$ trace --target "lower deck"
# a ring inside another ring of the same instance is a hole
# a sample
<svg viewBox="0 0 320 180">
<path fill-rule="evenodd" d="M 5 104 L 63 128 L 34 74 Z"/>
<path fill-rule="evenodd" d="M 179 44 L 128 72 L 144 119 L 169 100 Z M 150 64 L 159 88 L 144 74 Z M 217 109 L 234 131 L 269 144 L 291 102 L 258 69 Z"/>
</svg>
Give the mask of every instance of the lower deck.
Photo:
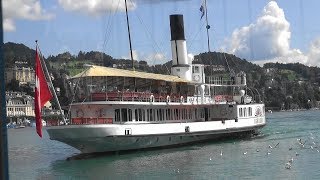
<svg viewBox="0 0 320 180">
<path fill-rule="evenodd" d="M 97 124 L 165 124 L 170 123 L 193 122 L 220 121 L 224 121 L 230 119 L 237 121 L 241 119 L 251 118 L 264 116 L 264 104 L 214 104 L 200 105 L 186 104 L 172 105 L 162 104 L 158 105 L 145 103 L 147 104 L 134 104 L 136 105 L 128 104 L 77 104 L 71 106 L 70 120 L 69 124 L 74 125 Z M 48 121 L 47 126 L 53 126 L 58 125 L 57 121 Z"/>
<path fill-rule="evenodd" d="M 202 105 L 178 105 L 132 104 L 89 104 L 79 104 L 71 106 L 71 119 L 70 124 L 62 126 L 52 126 L 47 128 L 51 140 L 61 141 L 78 149 L 84 153 L 127 150 L 176 145 L 206 140 L 239 132 L 252 131 L 264 126 L 266 124 L 264 112 L 264 104 L 232 104 L 216 105 L 212 104 Z"/>
</svg>

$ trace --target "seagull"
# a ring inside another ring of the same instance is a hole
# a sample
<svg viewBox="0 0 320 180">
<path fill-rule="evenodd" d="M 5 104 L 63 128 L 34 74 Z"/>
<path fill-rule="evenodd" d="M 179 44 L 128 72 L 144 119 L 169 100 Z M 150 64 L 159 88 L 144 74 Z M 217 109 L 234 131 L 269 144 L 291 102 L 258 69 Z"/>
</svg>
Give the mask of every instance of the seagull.
<svg viewBox="0 0 320 180">
<path fill-rule="evenodd" d="M 306 139 L 304 142 L 304 144 L 300 138 L 299 140 L 298 140 L 300 145 L 303 147 L 304 147 L 304 146 L 307 141 Z"/>
<path fill-rule="evenodd" d="M 223 154 L 222 149 L 220 152 L 220 156 L 224 155 Z"/>
<path fill-rule="evenodd" d="M 291 146 L 289 149 L 289 151 L 293 149 Z"/>
<path fill-rule="evenodd" d="M 312 146 L 309 147 L 312 149 L 314 149 L 314 147 Z"/>
<path fill-rule="evenodd" d="M 293 164 L 293 158 L 291 158 L 288 162 L 291 164 L 292 162 Z"/>
<path fill-rule="evenodd" d="M 300 145 L 302 142 L 302 141 L 299 137 L 297 140 L 299 143 Z"/>
<path fill-rule="evenodd" d="M 315 145 L 317 144 L 315 142 L 311 142 Z"/>
<path fill-rule="evenodd" d="M 296 152 L 295 155 L 298 156 L 299 156 L 299 153 Z"/>
<path fill-rule="evenodd" d="M 212 161 L 211 156 L 209 160 L 211 161 L 211 159 Z"/>
<path fill-rule="evenodd" d="M 256 152 L 259 152 L 261 150 L 257 149 L 256 148 Z"/>
<path fill-rule="evenodd" d="M 319 153 L 320 152 L 317 148 L 317 152 Z"/>
<path fill-rule="evenodd" d="M 242 153 L 245 155 L 248 153 L 246 152 Z"/>
<path fill-rule="evenodd" d="M 289 162 L 285 164 L 285 168 L 288 169 L 292 168 L 291 167 L 291 163 Z"/>
<path fill-rule="evenodd" d="M 267 146 L 271 149 L 275 148 L 279 145 L 279 141 L 273 148 L 271 145 Z"/>
</svg>

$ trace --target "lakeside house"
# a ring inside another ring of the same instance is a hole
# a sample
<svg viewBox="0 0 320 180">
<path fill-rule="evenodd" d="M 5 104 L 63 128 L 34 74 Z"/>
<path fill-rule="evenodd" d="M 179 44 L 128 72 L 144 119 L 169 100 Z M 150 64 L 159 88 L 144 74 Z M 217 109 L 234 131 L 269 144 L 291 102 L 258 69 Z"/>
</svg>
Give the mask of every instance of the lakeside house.
<svg viewBox="0 0 320 180">
<path fill-rule="evenodd" d="M 15 119 L 16 118 L 20 119 L 28 117 L 30 118 L 35 117 L 34 108 L 34 97 L 26 94 L 25 92 L 20 92 L 6 91 L 6 113 L 9 120 Z M 60 115 L 60 114 L 59 110 L 52 109 L 52 106 L 50 102 L 47 102 L 42 110 L 42 115 L 45 116 Z"/>
<path fill-rule="evenodd" d="M 6 107 L 7 117 L 23 117 L 28 116 L 33 117 L 35 116 L 34 109 L 34 97 L 31 96 L 26 94 L 25 92 L 17 92 L 7 91 L 6 94 Z"/>
</svg>

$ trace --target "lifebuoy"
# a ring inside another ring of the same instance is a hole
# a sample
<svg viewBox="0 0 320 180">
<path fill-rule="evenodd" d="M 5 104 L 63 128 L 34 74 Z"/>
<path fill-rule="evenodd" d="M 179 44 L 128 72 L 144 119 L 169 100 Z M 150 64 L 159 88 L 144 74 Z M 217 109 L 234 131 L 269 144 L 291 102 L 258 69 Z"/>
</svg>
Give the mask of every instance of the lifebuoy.
<svg viewBox="0 0 320 180">
<path fill-rule="evenodd" d="M 215 101 L 217 102 L 221 102 L 222 100 L 222 96 L 218 95 L 219 96 L 215 96 Z"/>
<path fill-rule="evenodd" d="M 256 108 L 255 116 L 262 116 L 263 114 L 263 113 L 260 107 L 258 105 Z"/>
<path fill-rule="evenodd" d="M 154 102 L 154 100 L 155 100 L 153 95 L 150 95 L 150 102 Z"/>
<path fill-rule="evenodd" d="M 182 95 L 180 98 L 180 102 L 183 103 L 184 101 L 184 97 Z"/>
<path fill-rule="evenodd" d="M 166 102 L 168 103 L 172 101 L 171 100 L 169 94 L 166 98 Z"/>
<path fill-rule="evenodd" d="M 200 76 L 198 75 L 194 75 L 194 81 L 199 81 L 200 80 Z"/>
</svg>

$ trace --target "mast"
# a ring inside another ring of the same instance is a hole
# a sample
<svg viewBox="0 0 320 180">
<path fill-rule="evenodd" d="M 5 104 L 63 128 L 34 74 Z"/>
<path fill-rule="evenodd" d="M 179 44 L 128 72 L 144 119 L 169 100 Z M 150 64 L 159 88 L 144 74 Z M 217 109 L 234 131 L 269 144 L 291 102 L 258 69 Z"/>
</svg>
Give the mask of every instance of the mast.
<svg viewBox="0 0 320 180">
<path fill-rule="evenodd" d="M 56 91 L 55 90 L 50 76 L 46 65 L 42 57 L 42 54 L 40 49 L 38 45 L 38 41 L 36 39 L 36 45 L 39 50 L 40 59 L 40 63 L 43 65 L 45 72 L 46 75 L 49 80 L 49 87 L 51 87 L 51 92 L 53 92 L 54 98 L 58 106 L 60 113 L 65 125 L 66 125 L 66 120 L 64 116 L 63 112 L 58 99 L 56 93 Z M 60 124 L 58 121 L 58 125 Z"/>
<path fill-rule="evenodd" d="M 130 50 L 130 54 L 132 63 L 132 67 L 133 71 L 135 69 L 134 66 L 133 54 L 131 40 L 130 28 L 128 15 L 127 4 L 127 0 L 125 0 L 126 17 L 127 23 L 128 34 L 129 42 Z"/>
<path fill-rule="evenodd" d="M 204 2 L 205 6 L 205 10 L 206 22 L 207 38 L 208 52 L 212 52 L 210 50 L 210 40 L 209 33 L 210 25 L 208 24 L 208 20 L 207 5 L 207 0 L 204 0 L 205 4 Z"/>
</svg>

